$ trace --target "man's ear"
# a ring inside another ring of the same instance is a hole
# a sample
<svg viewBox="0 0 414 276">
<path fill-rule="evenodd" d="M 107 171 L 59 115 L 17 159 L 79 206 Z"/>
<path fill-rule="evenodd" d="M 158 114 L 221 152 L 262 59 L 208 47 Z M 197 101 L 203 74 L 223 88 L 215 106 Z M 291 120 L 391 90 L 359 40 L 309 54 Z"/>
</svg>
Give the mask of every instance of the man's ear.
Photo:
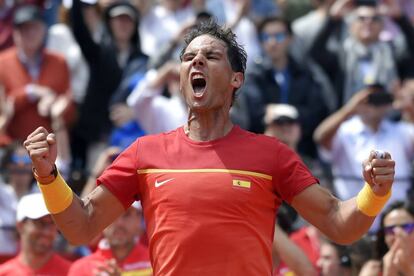
<svg viewBox="0 0 414 276">
<path fill-rule="evenodd" d="M 233 75 L 233 77 L 231 83 L 233 87 L 237 89 L 241 87 L 244 81 L 244 74 L 241 72 L 235 72 Z"/>
<path fill-rule="evenodd" d="M 24 221 L 20 221 L 16 223 L 16 229 L 19 234 L 20 236 L 22 231 L 23 230 L 24 222 Z"/>
</svg>

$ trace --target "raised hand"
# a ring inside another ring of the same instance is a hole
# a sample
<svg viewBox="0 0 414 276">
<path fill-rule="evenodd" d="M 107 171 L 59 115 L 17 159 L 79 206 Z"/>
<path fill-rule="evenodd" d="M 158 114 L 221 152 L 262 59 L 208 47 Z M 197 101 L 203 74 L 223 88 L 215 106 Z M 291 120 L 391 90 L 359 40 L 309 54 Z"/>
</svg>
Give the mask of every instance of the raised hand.
<svg viewBox="0 0 414 276">
<path fill-rule="evenodd" d="M 379 196 L 385 196 L 391 188 L 394 180 L 395 170 L 395 161 L 391 159 L 390 153 L 386 152 L 382 153 L 384 154 L 383 159 L 378 157 L 376 151 L 371 151 L 369 158 L 363 164 L 363 175 L 365 180 L 371 187 L 374 193 Z"/>
<path fill-rule="evenodd" d="M 32 161 L 32 163 L 37 175 L 40 177 L 46 177 L 50 175 L 53 170 L 54 166 L 57 156 L 57 149 L 55 137 L 54 133 L 50 133 L 43 127 L 39 127 L 27 137 L 23 144 L 27 151 Z"/>
</svg>

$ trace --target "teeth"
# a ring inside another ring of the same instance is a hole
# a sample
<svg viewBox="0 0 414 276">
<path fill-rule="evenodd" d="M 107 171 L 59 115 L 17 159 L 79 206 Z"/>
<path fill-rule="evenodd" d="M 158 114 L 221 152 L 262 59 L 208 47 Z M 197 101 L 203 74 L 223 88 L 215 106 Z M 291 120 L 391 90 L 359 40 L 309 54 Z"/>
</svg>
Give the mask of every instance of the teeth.
<svg viewBox="0 0 414 276">
<path fill-rule="evenodd" d="M 195 74 L 193 75 L 192 76 L 192 80 L 199 79 L 204 79 L 204 76 L 201 74 Z"/>
</svg>

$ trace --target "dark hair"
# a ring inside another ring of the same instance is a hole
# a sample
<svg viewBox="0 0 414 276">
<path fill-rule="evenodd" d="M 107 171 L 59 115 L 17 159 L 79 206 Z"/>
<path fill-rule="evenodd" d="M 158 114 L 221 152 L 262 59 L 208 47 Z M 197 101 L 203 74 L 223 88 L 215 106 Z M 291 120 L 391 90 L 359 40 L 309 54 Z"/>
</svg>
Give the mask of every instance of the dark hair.
<svg viewBox="0 0 414 276">
<path fill-rule="evenodd" d="M 263 31 L 263 30 L 267 24 L 275 22 L 283 24 L 286 28 L 287 33 L 291 36 L 293 32 L 292 31 L 291 22 L 286 19 L 282 17 L 278 16 L 269 16 L 264 18 L 257 24 L 257 25 L 256 29 L 259 36 L 259 40 L 261 40 L 261 36 L 260 36 Z"/>
<path fill-rule="evenodd" d="M 380 228 L 377 233 L 377 253 L 380 255 L 376 256 L 380 259 L 388 252 L 389 249 L 385 242 L 384 221 L 387 215 L 389 215 L 392 211 L 402 209 L 407 211 L 410 215 L 414 217 L 414 205 L 412 204 L 408 201 L 402 201 L 399 200 L 392 202 L 383 212 L 380 218 Z"/>
<path fill-rule="evenodd" d="M 194 29 L 189 32 L 186 36 L 184 42 L 184 46 L 180 54 L 180 60 L 182 60 L 182 57 L 186 49 L 193 39 L 202 35 L 209 35 L 222 41 L 226 44 L 227 48 L 227 55 L 233 71 L 236 72 L 242 72 L 244 75 L 246 68 L 247 56 L 246 52 L 242 46 L 238 43 L 236 39 L 236 35 L 230 29 L 226 29 L 217 24 L 215 20 L 211 20 L 203 21 Z"/>
</svg>

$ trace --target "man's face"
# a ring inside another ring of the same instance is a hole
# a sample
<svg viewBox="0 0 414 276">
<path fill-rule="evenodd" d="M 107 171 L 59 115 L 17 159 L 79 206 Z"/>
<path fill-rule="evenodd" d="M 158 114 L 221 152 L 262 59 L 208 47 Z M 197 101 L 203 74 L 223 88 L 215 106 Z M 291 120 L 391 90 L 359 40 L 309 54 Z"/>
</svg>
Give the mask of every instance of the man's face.
<svg viewBox="0 0 414 276">
<path fill-rule="evenodd" d="M 357 40 L 364 44 L 368 44 L 376 42 L 379 40 L 379 36 L 383 28 L 383 18 L 379 14 L 375 7 L 361 6 L 356 11 L 356 17 L 352 23 L 351 27 L 351 31 Z"/>
<path fill-rule="evenodd" d="M 22 190 L 28 190 L 31 183 L 33 179 L 32 168 L 31 160 L 26 151 L 23 147 L 17 147 L 15 151 L 14 151 L 12 155 L 11 160 L 7 165 L 7 170 L 9 177 L 9 183 L 17 189 Z"/>
<path fill-rule="evenodd" d="M 180 72 L 180 90 L 190 110 L 201 112 L 226 108 L 230 108 L 232 100 L 233 91 L 241 86 L 243 82 L 243 73 L 239 72 L 233 72 L 227 54 L 227 47 L 224 42 L 209 35 L 203 35 L 195 38 L 187 47 L 182 57 Z"/>
<path fill-rule="evenodd" d="M 50 215 L 46 215 L 38 219 L 29 219 L 27 218 L 21 222 L 18 223 L 17 226 L 19 233 L 21 237 L 22 246 L 22 250 L 29 250 L 32 254 L 41 255 L 49 253 L 53 250 L 53 246 L 57 233 L 57 229 Z"/>
<path fill-rule="evenodd" d="M 142 213 L 133 207 L 130 207 L 126 212 L 103 231 L 104 236 L 108 241 L 111 246 L 116 247 L 124 247 L 130 245 L 135 242 L 136 237 L 142 234 L 143 230 L 141 226 Z"/>
<path fill-rule="evenodd" d="M 339 256 L 338 256 L 336 248 L 332 245 L 327 243 L 323 243 L 321 246 L 320 251 L 320 256 L 317 262 L 317 266 L 319 267 L 321 272 L 321 276 L 336 276 L 341 275 L 340 270 L 340 263 Z"/>
<path fill-rule="evenodd" d="M 414 217 L 404 209 L 400 209 L 396 209 L 390 212 L 384 219 L 383 226 L 385 230 L 385 241 L 389 249 L 391 247 L 395 240 L 395 236 L 394 229 L 399 228 L 406 232 L 407 235 L 414 235 Z"/>
<path fill-rule="evenodd" d="M 13 35 L 14 41 L 17 47 L 24 51 L 27 54 L 31 54 L 36 52 L 41 49 L 45 38 L 46 32 L 46 27 L 44 23 L 40 21 L 29 21 L 31 22 L 24 23 L 16 27 L 15 27 Z"/>
<path fill-rule="evenodd" d="M 266 129 L 265 134 L 270 135 L 277 138 L 282 142 L 294 149 L 296 149 L 296 147 L 301 137 L 301 129 L 299 123 L 296 121 L 292 121 L 288 122 L 276 122 L 272 123 L 266 127 Z"/>
<path fill-rule="evenodd" d="M 118 41 L 129 41 L 133 35 L 133 34 L 135 30 L 135 22 L 132 18 L 127 15 L 120 15 L 110 19 L 110 25 L 114 38 Z"/>
<path fill-rule="evenodd" d="M 270 22 L 265 25 L 260 35 L 261 39 L 262 46 L 268 56 L 273 60 L 277 60 L 281 58 L 286 58 L 291 39 L 287 31 L 286 27 L 283 23 L 274 21 L 275 22 Z"/>
</svg>

